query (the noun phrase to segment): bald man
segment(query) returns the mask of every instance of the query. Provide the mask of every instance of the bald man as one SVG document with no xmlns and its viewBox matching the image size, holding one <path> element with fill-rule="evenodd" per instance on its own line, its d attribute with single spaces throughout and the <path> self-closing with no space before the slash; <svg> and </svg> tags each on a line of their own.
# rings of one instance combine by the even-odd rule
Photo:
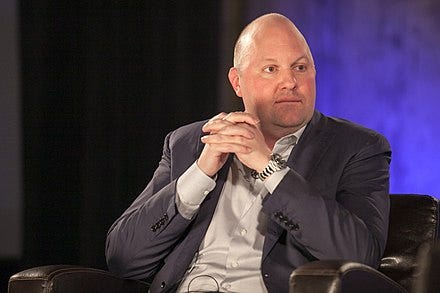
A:
<svg viewBox="0 0 440 293">
<path fill-rule="evenodd" d="M 208 292 L 288 292 L 288 279 L 292 271 L 303 264 L 314 260 L 337 259 L 352 260 L 376 267 L 384 250 L 387 236 L 389 208 L 389 167 L 391 152 L 387 140 L 378 133 L 347 121 L 326 116 L 315 110 L 315 67 L 311 52 L 303 36 L 289 19 L 279 14 L 269 14 L 256 19 L 245 28 L 237 40 L 234 52 L 234 65 L 227 74 L 235 92 L 243 101 L 245 112 L 221 113 L 207 121 L 196 122 L 173 131 L 165 139 L 163 155 L 151 181 L 135 201 L 110 228 L 107 238 L 106 253 L 109 270 L 123 277 L 152 280 L 150 292 Z"/>
</svg>

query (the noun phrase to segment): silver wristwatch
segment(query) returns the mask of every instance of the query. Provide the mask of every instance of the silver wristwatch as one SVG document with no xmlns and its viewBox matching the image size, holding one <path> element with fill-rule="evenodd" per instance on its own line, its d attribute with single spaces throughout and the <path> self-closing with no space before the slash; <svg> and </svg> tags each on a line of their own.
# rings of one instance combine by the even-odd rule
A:
<svg viewBox="0 0 440 293">
<path fill-rule="evenodd" d="M 256 178 L 254 179 L 259 179 L 263 181 L 269 177 L 271 175 L 276 172 L 286 168 L 286 162 L 282 157 L 281 155 L 274 153 L 272 153 L 268 164 L 259 174 L 257 171 L 253 170 L 251 173 L 252 177 Z"/>
</svg>

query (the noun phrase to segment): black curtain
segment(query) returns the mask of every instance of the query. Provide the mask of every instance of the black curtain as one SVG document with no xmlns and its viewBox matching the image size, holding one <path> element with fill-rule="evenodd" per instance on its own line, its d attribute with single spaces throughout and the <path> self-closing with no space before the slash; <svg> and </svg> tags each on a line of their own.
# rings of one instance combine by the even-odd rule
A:
<svg viewBox="0 0 440 293">
<path fill-rule="evenodd" d="M 20 2 L 21 31 L 22 83 L 25 207 L 24 230 L 24 256 L 23 267 L 59 263 L 70 263 L 105 268 L 104 249 L 107 229 L 143 189 L 150 178 L 160 159 L 164 135 L 179 125 L 212 116 L 216 110 L 218 61 L 219 1 L 102 1 L 37 0 Z"/>
</svg>

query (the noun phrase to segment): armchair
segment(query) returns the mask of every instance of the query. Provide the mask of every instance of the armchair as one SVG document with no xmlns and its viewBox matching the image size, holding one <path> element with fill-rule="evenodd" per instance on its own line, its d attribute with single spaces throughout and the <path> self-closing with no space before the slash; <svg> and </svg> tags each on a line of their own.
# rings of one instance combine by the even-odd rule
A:
<svg viewBox="0 0 440 293">
<path fill-rule="evenodd" d="M 391 195 L 390 225 L 387 246 L 378 271 L 369 267 L 355 262 L 341 260 L 312 262 L 300 267 L 293 271 L 290 280 L 290 292 L 386 292 L 409 292 L 414 288 L 427 288 L 426 284 L 419 283 L 429 281 L 429 278 L 421 278 L 417 279 L 419 274 L 428 275 L 417 270 L 418 264 L 418 252 L 422 246 L 429 247 L 433 246 L 438 236 L 439 201 L 431 196 L 417 195 Z M 49 266 L 37 267 L 22 271 L 10 277 L 8 288 L 8 293 L 37 292 L 44 292 L 48 293 L 67 292 L 148 292 L 148 284 L 141 281 L 122 279 L 102 270 L 68 265 L 53 265 Z"/>
<path fill-rule="evenodd" d="M 419 195 L 391 195 L 390 219 L 387 245 L 378 271 L 358 263 L 347 261 L 318 261 L 306 264 L 296 269 L 292 274 L 290 280 L 290 292 L 354 292 L 358 293 L 367 292 L 412 292 L 415 286 L 420 286 L 418 276 L 422 273 L 418 270 L 419 260 L 418 252 L 429 247 L 433 247 L 438 237 L 439 201 L 431 196 Z"/>
</svg>

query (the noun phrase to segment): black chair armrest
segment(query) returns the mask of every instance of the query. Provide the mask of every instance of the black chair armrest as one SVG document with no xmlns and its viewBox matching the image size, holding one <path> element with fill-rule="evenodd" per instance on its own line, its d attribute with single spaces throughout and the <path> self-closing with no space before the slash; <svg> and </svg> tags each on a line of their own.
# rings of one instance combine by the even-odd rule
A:
<svg viewBox="0 0 440 293">
<path fill-rule="evenodd" d="M 106 271 L 102 270 L 78 266 L 66 265 L 51 265 L 36 267 L 22 271 L 10 277 L 8 285 L 8 293 L 28 293 L 47 292 L 56 293 L 61 292 L 65 293 L 108 292 L 112 293 L 121 292 L 148 292 L 148 284 L 144 282 L 135 280 L 130 280 L 117 277 Z"/>
<path fill-rule="evenodd" d="M 394 281 L 378 271 L 368 266 L 358 263 L 349 261 L 329 260 L 324 261 L 316 261 L 308 263 L 300 267 L 293 271 L 290 277 L 290 282 L 289 287 L 291 292 L 311 293 L 320 292 L 334 293 L 338 292 L 349 293 L 353 292 L 358 293 L 382 292 L 393 293 L 398 293 L 407 292 L 404 288 Z"/>
</svg>

